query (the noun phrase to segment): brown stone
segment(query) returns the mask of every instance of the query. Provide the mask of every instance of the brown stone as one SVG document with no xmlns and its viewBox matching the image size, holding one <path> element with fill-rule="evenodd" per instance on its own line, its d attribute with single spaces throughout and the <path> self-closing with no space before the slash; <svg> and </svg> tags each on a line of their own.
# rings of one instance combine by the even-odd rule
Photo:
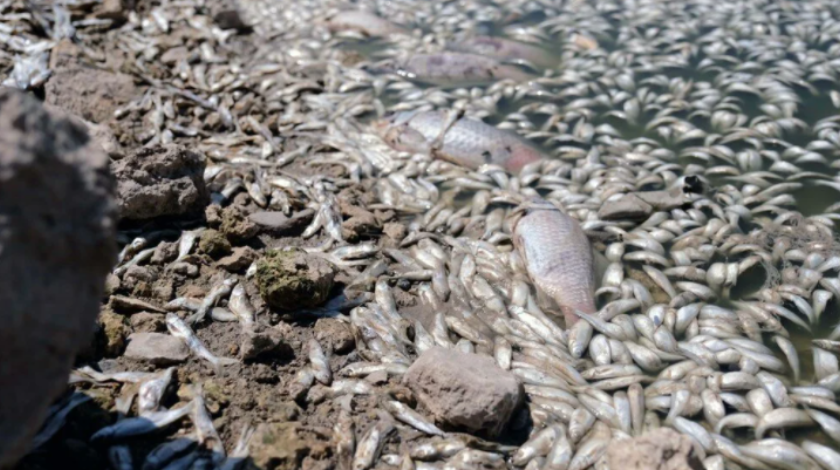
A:
<svg viewBox="0 0 840 470">
<path fill-rule="evenodd" d="M 269 470 L 296 470 L 300 468 L 304 458 L 323 459 L 329 456 L 332 433 L 329 429 L 307 426 L 294 422 L 259 424 L 251 440 L 250 455 L 253 462 L 258 468 Z"/>
<path fill-rule="evenodd" d="M 178 145 L 170 144 L 141 149 L 114 163 L 113 172 L 117 178 L 118 208 L 121 219 L 138 221 L 164 216 L 177 216 L 201 214 L 209 201 L 209 194 L 205 186 L 203 176 L 205 165 L 203 157 Z"/>
<path fill-rule="evenodd" d="M 611 469 L 634 470 L 702 470 L 704 467 L 693 451 L 693 442 L 690 437 L 681 434 L 671 428 L 658 428 L 641 436 L 630 439 L 613 440 L 607 448 L 607 467 Z"/>
<path fill-rule="evenodd" d="M 439 347 L 435 347 L 426 351 L 413 363 L 404 376 L 403 381 L 417 396 L 418 400 L 431 412 L 437 422 L 449 426 L 488 436 L 497 436 L 504 428 L 523 399 L 523 391 L 518 379 L 511 373 L 500 368 L 492 358 L 488 356 L 466 353 Z"/>
</svg>

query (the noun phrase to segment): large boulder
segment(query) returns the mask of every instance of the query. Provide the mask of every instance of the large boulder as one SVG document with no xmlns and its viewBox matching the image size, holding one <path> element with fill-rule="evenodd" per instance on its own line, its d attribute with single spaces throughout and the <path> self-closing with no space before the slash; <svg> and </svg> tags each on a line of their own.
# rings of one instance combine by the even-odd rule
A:
<svg viewBox="0 0 840 470">
<path fill-rule="evenodd" d="M 500 368 L 494 360 L 488 356 L 467 353 L 439 347 L 434 347 L 424 352 L 412 365 L 405 374 L 403 381 L 416 394 L 418 399 L 431 413 L 437 422 L 446 426 L 488 436 L 497 436 L 504 428 L 523 399 L 523 391 L 518 379 L 511 373 Z"/>
<path fill-rule="evenodd" d="M 90 342 L 106 276 L 116 258 L 112 199 L 113 181 L 108 171 L 108 158 L 89 138 L 84 126 L 73 120 L 47 112 L 38 101 L 15 90 L 0 88 L 0 287 L 0 303 L 3 307 L 3 320 L 0 324 L 0 468 L 10 465 L 28 450 L 29 442 L 41 424 L 50 403 L 65 388 L 69 370 L 76 353 Z"/>
<path fill-rule="evenodd" d="M 114 163 L 114 173 L 117 179 L 118 212 L 122 220 L 138 221 L 164 216 L 201 215 L 209 201 L 209 193 L 204 183 L 203 174 L 205 167 L 205 161 L 203 157 L 178 145 L 170 144 L 141 149 Z"/>
</svg>

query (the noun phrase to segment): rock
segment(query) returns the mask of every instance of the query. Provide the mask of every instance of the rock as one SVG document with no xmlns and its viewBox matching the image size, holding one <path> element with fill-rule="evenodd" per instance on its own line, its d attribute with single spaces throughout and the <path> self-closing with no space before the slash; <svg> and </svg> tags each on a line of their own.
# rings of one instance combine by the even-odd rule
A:
<svg viewBox="0 0 840 470">
<path fill-rule="evenodd" d="M 599 210 L 598 215 L 602 220 L 611 220 L 630 219 L 635 220 L 647 218 L 654 211 L 652 206 L 633 194 L 626 194 L 615 199 L 611 199 L 604 202 Z"/>
<path fill-rule="evenodd" d="M 80 117 L 72 114 L 57 106 L 45 103 L 44 108 L 51 112 L 67 117 L 69 119 L 74 120 L 85 127 L 91 140 L 109 156 L 113 159 L 118 159 L 124 156 L 122 152 L 121 147 L 116 137 L 109 127 L 105 124 L 95 124 Z"/>
<path fill-rule="evenodd" d="M 407 233 L 407 229 L 404 224 L 391 222 L 384 224 L 383 229 L 383 233 L 388 237 L 395 241 L 399 242 L 405 237 Z"/>
<path fill-rule="evenodd" d="M 258 256 L 256 252 L 251 247 L 234 247 L 232 254 L 221 259 L 217 262 L 217 266 L 230 272 L 237 273 L 246 270 Z"/>
<path fill-rule="evenodd" d="M 113 164 L 113 173 L 117 177 L 118 209 L 122 220 L 139 221 L 164 216 L 177 216 L 201 214 L 209 201 L 209 194 L 204 184 L 203 175 L 205 164 L 203 157 L 178 145 L 170 144 L 140 149 Z"/>
<path fill-rule="evenodd" d="M 125 317 L 104 308 L 99 316 L 98 321 L 102 331 L 101 344 L 102 350 L 106 356 L 111 357 L 119 356 L 123 351 L 125 347 L 126 338 L 131 332 L 127 325 Z"/>
<path fill-rule="evenodd" d="M 170 242 L 161 242 L 155 249 L 150 260 L 150 264 L 162 265 L 172 261 L 178 256 L 178 244 Z"/>
<path fill-rule="evenodd" d="M 134 333 L 129 338 L 129 342 L 125 352 L 125 357 L 131 359 L 148 362 L 154 365 L 161 366 L 166 366 L 183 362 L 187 360 L 189 356 L 189 351 L 185 343 L 180 339 L 168 334 L 154 333 Z"/>
<path fill-rule="evenodd" d="M 161 300 L 167 302 L 172 299 L 175 291 L 173 281 L 170 279 L 161 279 L 154 283 L 152 287 L 152 295 L 156 298 Z"/>
<path fill-rule="evenodd" d="M 9 466 L 27 450 L 29 441 L 41 425 L 49 405 L 66 387 L 66 378 L 76 353 L 91 342 L 94 322 L 99 310 L 106 277 L 116 259 L 112 194 L 113 181 L 108 172 L 108 158 L 87 136 L 85 128 L 72 120 L 45 111 L 37 100 L 15 90 L 0 87 L 0 287 L 0 303 L 3 307 L 3 321 L 0 330 L 0 469 Z"/>
<path fill-rule="evenodd" d="M 693 452 L 693 443 L 690 437 L 681 434 L 671 428 L 658 428 L 641 436 L 630 439 L 613 440 L 607 448 L 607 467 L 612 469 L 633 470 L 701 470 L 705 467 Z"/>
<path fill-rule="evenodd" d="M 131 316 L 129 319 L 132 329 L 136 332 L 161 332 L 166 330 L 165 323 L 165 315 L 156 313 L 146 312 L 140 312 Z"/>
<path fill-rule="evenodd" d="M 129 290 L 134 289 L 138 283 L 143 282 L 149 283 L 153 281 L 154 277 L 152 272 L 147 267 L 134 265 L 127 268 L 122 278 L 122 285 Z"/>
<path fill-rule="evenodd" d="M 230 254 L 232 250 L 231 244 L 223 234 L 213 229 L 208 229 L 203 231 L 199 237 L 198 246 L 198 253 L 202 253 L 214 258 L 225 255 Z"/>
<path fill-rule="evenodd" d="M 139 95 L 139 91 L 135 85 L 132 76 L 79 66 L 77 62 L 71 62 L 71 56 L 68 54 L 59 60 L 60 65 L 67 65 L 54 68 L 52 75 L 45 85 L 45 102 L 59 107 L 86 120 L 96 123 L 103 123 L 109 121 L 117 108 L 124 105 Z"/>
<path fill-rule="evenodd" d="M 403 381 L 417 396 L 418 400 L 431 412 L 437 422 L 451 427 L 464 429 L 469 432 L 495 437 L 501 432 L 523 399 L 522 387 L 514 375 L 500 368 L 491 357 L 437 347 L 426 351 L 413 363 L 404 376 Z"/>
<path fill-rule="evenodd" d="M 121 287 L 121 282 L 119 277 L 110 272 L 106 278 L 105 285 L 105 298 L 110 297 L 114 293 L 118 291 Z"/>
<path fill-rule="evenodd" d="M 348 324 L 335 319 L 328 318 L 318 319 L 315 324 L 314 329 L 314 333 L 317 340 L 322 344 L 331 348 L 336 354 L 344 354 L 349 352 L 355 347 L 355 340 Z"/>
<path fill-rule="evenodd" d="M 320 258 L 297 251 L 285 251 L 271 250 L 264 257 L 257 261 L 257 272 L 255 277 L 261 297 L 272 307 L 280 310 L 291 311 L 316 307 L 325 302 L 333 285 L 335 274 L 333 266 L 328 262 Z"/>
<path fill-rule="evenodd" d="M 269 470 L 295 470 L 300 468 L 304 458 L 323 459 L 330 454 L 331 431 L 326 428 L 318 428 L 304 425 L 294 422 L 260 424 L 255 431 L 251 440 L 250 455 L 254 465 L 258 468 Z"/>
<path fill-rule="evenodd" d="M 257 224 L 250 220 L 246 211 L 239 205 L 233 205 L 223 209 L 221 217 L 222 221 L 220 229 L 232 242 L 241 242 L 246 241 L 254 237 L 259 231 Z"/>
<path fill-rule="evenodd" d="M 283 333 L 279 330 L 272 328 L 268 328 L 259 332 L 248 331 L 243 336 L 240 348 L 240 356 L 245 361 L 257 361 L 280 356 L 291 356 L 293 351 L 285 341 Z"/>
<path fill-rule="evenodd" d="M 376 219 L 372 213 L 366 212 L 365 214 L 351 217 L 342 223 L 342 228 L 350 232 L 356 238 L 367 237 L 380 232 L 380 228 Z"/>
<path fill-rule="evenodd" d="M 222 221 L 221 217 L 222 209 L 220 205 L 216 204 L 209 204 L 205 209 L 205 218 L 208 226 L 216 228 L 220 226 Z"/>
</svg>

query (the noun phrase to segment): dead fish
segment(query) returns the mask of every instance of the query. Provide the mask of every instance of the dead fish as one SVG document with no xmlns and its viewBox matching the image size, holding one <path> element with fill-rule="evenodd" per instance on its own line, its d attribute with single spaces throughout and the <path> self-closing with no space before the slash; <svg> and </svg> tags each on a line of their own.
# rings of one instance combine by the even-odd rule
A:
<svg viewBox="0 0 840 470">
<path fill-rule="evenodd" d="M 166 314 L 166 326 L 170 333 L 174 336 L 182 339 L 193 353 L 209 362 L 217 369 L 224 365 L 229 365 L 239 363 L 236 359 L 221 357 L 217 357 L 210 352 L 199 339 L 191 328 L 181 319 L 173 313 Z"/>
<path fill-rule="evenodd" d="M 140 386 L 138 394 L 138 412 L 140 416 L 150 412 L 156 412 L 160 406 L 160 402 L 166 389 L 169 385 L 172 379 L 175 368 L 171 367 L 161 373 L 156 377 L 145 382 Z"/>
<path fill-rule="evenodd" d="M 197 386 L 195 389 L 195 396 L 192 405 L 192 409 L 191 418 L 194 425 L 198 441 L 207 446 L 213 452 L 213 460 L 217 463 L 226 457 L 223 441 L 216 430 L 212 420 L 206 408 L 206 404 L 204 398 L 204 393 L 201 387 Z"/>
<path fill-rule="evenodd" d="M 411 80 L 443 85 L 468 83 L 473 84 L 489 82 L 501 79 L 511 79 L 517 81 L 524 81 L 534 77 L 516 66 L 504 64 L 490 57 L 474 54 L 444 51 L 430 54 L 414 54 L 403 60 L 381 62 L 374 67 L 374 71 L 394 72 Z"/>
<path fill-rule="evenodd" d="M 588 314 L 596 311 L 594 300 L 594 268 L 591 248 L 587 237 L 576 220 L 559 210 L 545 204 L 527 210 L 527 214 L 517 222 L 514 228 L 514 244 L 525 259 L 528 274 L 539 289 L 557 303 L 564 315 L 567 327 L 572 325 L 579 319 L 573 314 L 574 308 Z"/>
<path fill-rule="evenodd" d="M 328 356 L 316 339 L 310 339 L 308 346 L 308 351 L 311 367 L 314 373 L 314 376 L 317 381 L 325 385 L 329 385 L 332 381 L 332 372 L 330 368 Z"/>
<path fill-rule="evenodd" d="M 502 60 L 510 60 L 523 59 L 536 65 L 543 67 L 550 67 L 556 65 L 558 61 L 550 52 L 537 46 L 532 45 L 499 37 L 481 36 L 468 38 L 450 45 L 449 48 L 455 51 L 482 55 L 496 58 Z"/>
<path fill-rule="evenodd" d="M 439 142 L 432 156 L 473 169 L 478 169 L 481 165 L 490 163 L 502 166 L 509 172 L 516 173 L 523 167 L 544 157 L 542 152 L 517 135 L 494 127 L 475 119 L 461 117 L 452 122 L 452 116 L 446 111 L 428 111 L 424 112 L 401 112 L 374 123 L 374 128 L 388 145 L 397 150 L 410 152 L 432 154 L 434 143 Z"/>
<path fill-rule="evenodd" d="M 390 421 L 382 420 L 373 424 L 358 443 L 353 464 L 353 470 L 366 470 L 372 466 L 381 450 L 385 439 L 389 434 L 395 430 L 394 424 Z"/>
<path fill-rule="evenodd" d="M 334 31 L 341 31 L 348 30 L 357 31 L 367 36 L 385 36 L 395 33 L 405 33 L 408 31 L 401 26 L 390 22 L 382 18 L 371 12 L 363 11 L 346 11 L 335 14 L 327 20 L 326 24 L 329 30 Z"/>
<path fill-rule="evenodd" d="M 397 419 L 427 434 L 442 436 L 444 432 L 417 412 L 401 402 L 391 400 L 384 402 L 384 408 L 389 412 Z"/>
</svg>

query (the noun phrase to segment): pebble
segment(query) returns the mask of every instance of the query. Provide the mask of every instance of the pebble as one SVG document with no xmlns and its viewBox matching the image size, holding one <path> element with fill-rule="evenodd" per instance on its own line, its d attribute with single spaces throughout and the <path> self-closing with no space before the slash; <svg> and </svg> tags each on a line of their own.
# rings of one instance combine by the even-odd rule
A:
<svg viewBox="0 0 840 470">
<path fill-rule="evenodd" d="M 183 341 L 168 334 L 154 333 L 135 333 L 129 336 L 125 353 L 125 357 L 136 360 L 143 361 L 159 366 L 163 366 L 175 364 L 183 362 L 187 360 L 189 356 L 189 350 Z"/>
</svg>

